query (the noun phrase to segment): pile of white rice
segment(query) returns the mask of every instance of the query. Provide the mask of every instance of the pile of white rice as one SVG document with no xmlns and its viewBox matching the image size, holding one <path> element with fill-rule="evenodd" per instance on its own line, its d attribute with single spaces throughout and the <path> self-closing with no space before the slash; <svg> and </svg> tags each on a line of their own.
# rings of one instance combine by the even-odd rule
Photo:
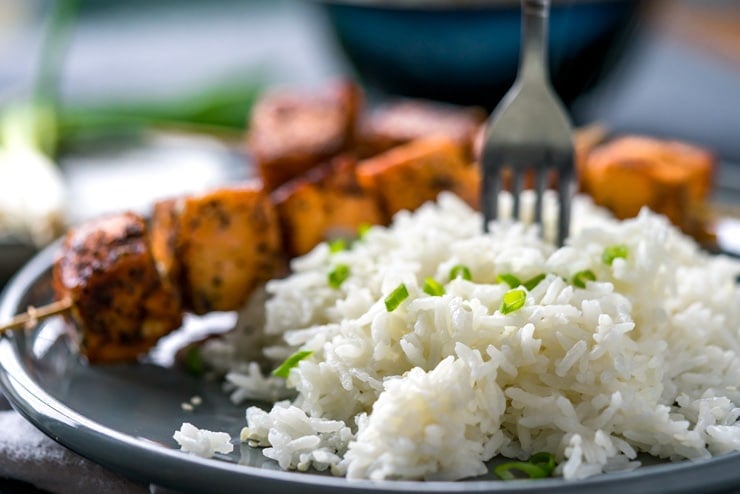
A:
<svg viewBox="0 0 740 494">
<path fill-rule="evenodd" d="M 540 240 L 535 229 L 518 223 L 496 224 L 490 234 L 481 234 L 481 217 L 452 195 L 442 195 L 436 204 L 428 204 L 413 213 L 398 213 L 391 228 L 374 227 L 348 249 L 333 254 L 325 243 L 292 263 L 292 275 L 266 284 L 266 297 L 258 297 L 243 314 L 240 330 L 203 348 L 207 358 L 226 371 L 235 399 L 292 397 L 274 404 L 269 412 L 250 406 L 241 440 L 260 447 L 284 469 L 326 469 L 349 478 L 454 480 L 487 473 L 486 461 L 497 455 L 524 460 L 537 451 L 553 452 L 559 465 L 555 473 L 569 479 L 637 467 L 638 451 L 673 460 L 703 458 L 740 449 L 740 292 L 736 284 L 740 265 L 731 259 L 707 255 L 663 218 L 644 210 L 635 220 L 613 221 L 582 199 L 576 202 L 577 232 L 560 250 Z M 509 286 L 496 281 L 498 274 L 513 274 L 523 281 L 545 272 L 546 277 L 526 295 L 525 307 L 505 315 L 499 310 Z M 314 352 L 291 371 L 286 383 L 268 373 L 297 349 Z M 386 309 L 384 298 L 402 282 L 410 294 L 392 313 Z M 350 267 L 350 275 L 338 289 L 329 285 L 327 273 L 341 263 Z M 605 248 L 624 244 L 628 255 L 607 264 L 601 259 Z M 429 296 L 421 289 L 427 276 L 445 286 L 444 296 Z M 597 279 L 580 289 L 572 284 L 573 274 L 589 269 Z M 469 268 L 473 280 L 449 279 L 450 269 L 461 263 Z"/>
</svg>

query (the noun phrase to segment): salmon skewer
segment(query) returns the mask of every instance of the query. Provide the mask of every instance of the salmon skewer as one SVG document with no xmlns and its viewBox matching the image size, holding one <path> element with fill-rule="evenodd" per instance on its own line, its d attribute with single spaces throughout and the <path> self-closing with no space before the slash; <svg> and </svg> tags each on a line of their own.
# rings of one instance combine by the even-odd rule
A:
<svg viewBox="0 0 740 494">
<path fill-rule="evenodd" d="M 147 351 L 163 336 L 180 327 L 184 311 L 202 314 L 212 311 L 228 311 L 240 308 L 257 285 L 278 275 L 284 268 L 280 232 L 274 207 L 260 186 L 225 187 L 200 196 L 189 196 L 157 203 L 149 225 L 141 215 L 129 212 L 104 216 L 75 227 L 68 232 L 54 261 L 52 276 L 57 302 L 37 309 L 33 308 L 0 327 L 0 332 L 34 324 L 41 318 L 62 314 L 76 330 L 71 334 L 81 353 L 92 363 L 128 361 Z"/>
</svg>

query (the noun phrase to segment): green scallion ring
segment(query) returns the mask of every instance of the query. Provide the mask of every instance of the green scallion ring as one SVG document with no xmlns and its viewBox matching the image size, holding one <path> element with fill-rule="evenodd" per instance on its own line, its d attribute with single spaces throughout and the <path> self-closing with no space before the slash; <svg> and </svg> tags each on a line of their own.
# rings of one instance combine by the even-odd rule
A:
<svg viewBox="0 0 740 494">
<path fill-rule="evenodd" d="M 310 356 L 313 352 L 309 350 L 305 350 L 303 351 L 299 351 L 293 354 L 286 359 L 279 367 L 272 371 L 272 375 L 278 377 L 287 378 L 290 372 L 290 370 L 297 366 L 299 362 Z"/>
<path fill-rule="evenodd" d="M 333 288 L 338 289 L 349 276 L 350 272 L 349 266 L 345 264 L 337 264 L 328 274 L 328 281 L 329 285 Z"/>
<path fill-rule="evenodd" d="M 449 278 L 451 281 L 461 276 L 464 280 L 471 281 L 472 277 L 471 272 L 467 266 L 459 264 L 452 267 L 449 273 Z"/>
<path fill-rule="evenodd" d="M 409 295 L 406 285 L 402 283 L 397 287 L 386 297 L 384 301 L 387 311 L 390 312 L 394 311 Z"/>
<path fill-rule="evenodd" d="M 370 223 L 361 223 L 358 227 L 357 232 L 357 236 L 360 240 L 361 239 L 365 236 L 372 226 Z"/>
<path fill-rule="evenodd" d="M 508 273 L 500 274 L 495 278 L 498 283 L 506 283 L 511 288 L 516 288 L 522 284 L 521 280 L 513 274 Z"/>
<path fill-rule="evenodd" d="M 202 376 L 205 372 L 206 368 L 199 346 L 193 345 L 188 347 L 185 353 L 184 360 L 184 365 L 188 373 L 196 377 Z"/>
<path fill-rule="evenodd" d="M 552 474 L 556 466 L 555 458 L 553 454 L 546 452 L 539 452 L 534 454 L 529 458 L 528 462 L 537 466 L 544 470 L 548 475 L 548 476 Z"/>
<path fill-rule="evenodd" d="M 586 281 L 595 281 L 596 277 L 592 270 L 583 270 L 575 273 L 572 279 L 572 284 L 579 288 L 586 288 Z"/>
<path fill-rule="evenodd" d="M 331 254 L 343 251 L 347 249 L 347 241 L 343 238 L 337 238 L 329 242 L 329 250 Z"/>
<path fill-rule="evenodd" d="M 434 296 L 441 296 L 445 294 L 445 288 L 441 284 L 431 277 L 428 277 L 424 279 L 423 291 L 429 295 Z"/>
<path fill-rule="evenodd" d="M 500 310 L 502 314 L 509 314 L 522 308 L 526 301 L 526 292 L 521 289 L 514 289 L 504 293 Z"/>
<path fill-rule="evenodd" d="M 611 265 L 615 259 L 620 258 L 627 258 L 628 254 L 628 246 L 621 244 L 606 247 L 603 252 L 601 257 L 604 264 Z"/>
<path fill-rule="evenodd" d="M 530 479 L 545 478 L 549 476 L 547 472 L 539 466 L 528 462 L 508 462 L 495 467 L 493 473 L 502 480 L 514 480 L 518 477 L 512 472 L 516 471 L 520 472 Z"/>
<path fill-rule="evenodd" d="M 541 281 L 545 279 L 546 275 L 545 273 L 542 273 L 522 283 L 523 286 L 529 291 L 533 290 Z"/>
</svg>

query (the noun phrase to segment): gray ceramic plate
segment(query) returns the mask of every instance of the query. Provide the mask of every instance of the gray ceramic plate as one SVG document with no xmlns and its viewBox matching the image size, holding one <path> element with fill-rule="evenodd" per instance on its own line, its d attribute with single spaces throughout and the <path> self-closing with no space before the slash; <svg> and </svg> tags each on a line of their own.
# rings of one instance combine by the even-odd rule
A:
<svg viewBox="0 0 740 494">
<path fill-rule="evenodd" d="M 187 492 L 342 493 L 400 493 L 565 492 L 635 493 L 642 492 L 696 492 L 725 491 L 740 486 L 740 453 L 729 454 L 705 461 L 650 465 L 632 472 L 603 475 L 580 481 L 547 480 L 503 482 L 488 478 L 459 482 L 386 482 L 352 481 L 319 474 L 280 471 L 276 465 L 262 456 L 259 450 L 238 444 L 233 454 L 213 459 L 203 459 L 180 452 L 171 434 L 185 421 L 210 430 L 226 430 L 236 439 L 244 423 L 244 407 L 233 406 L 222 392 L 218 383 L 194 379 L 179 371 L 165 366 L 144 363 L 118 366 L 88 366 L 80 362 L 71 351 L 60 318 L 45 321 L 27 334 L 16 333 L 0 340 L 0 381 L 9 400 L 18 411 L 53 439 L 96 462 L 141 481 Z M 0 302 L 0 320 L 5 320 L 30 305 L 40 305 L 51 301 L 50 271 L 55 245 L 35 257 L 8 286 Z M 192 412 L 184 412 L 180 405 L 194 395 L 202 396 L 204 402 Z"/>
</svg>

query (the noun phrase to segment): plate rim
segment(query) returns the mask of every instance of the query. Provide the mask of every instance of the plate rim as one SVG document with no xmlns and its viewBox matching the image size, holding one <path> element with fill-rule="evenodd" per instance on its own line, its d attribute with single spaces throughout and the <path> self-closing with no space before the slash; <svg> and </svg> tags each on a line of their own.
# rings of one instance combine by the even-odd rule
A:
<svg viewBox="0 0 740 494">
<path fill-rule="evenodd" d="M 253 492 L 281 493 L 290 488 L 300 488 L 303 493 L 340 493 L 363 494 L 424 492 L 432 494 L 471 492 L 521 493 L 544 492 L 592 492 L 597 489 L 604 493 L 621 494 L 626 488 L 633 492 L 653 492 L 658 484 L 661 492 L 687 492 L 712 488 L 717 490 L 736 487 L 740 482 L 740 452 L 733 452 L 706 459 L 692 460 L 642 467 L 632 471 L 608 473 L 577 480 L 557 478 L 528 481 L 503 482 L 494 480 L 438 481 L 390 481 L 350 480 L 344 478 L 300 472 L 273 470 L 215 459 L 202 458 L 115 430 L 86 417 L 48 394 L 25 369 L 16 333 L 0 338 L 0 387 L 15 410 L 50 438 L 90 460 L 138 481 L 183 491 L 201 492 L 205 489 L 216 489 L 220 492 L 243 492 L 246 482 L 252 481 Z M 60 243 L 55 242 L 43 250 L 21 269 L 0 294 L 0 320 L 10 319 L 20 308 L 20 302 L 31 287 L 47 276 Z M 696 482 L 696 478 L 709 479 L 709 483 Z"/>
</svg>

